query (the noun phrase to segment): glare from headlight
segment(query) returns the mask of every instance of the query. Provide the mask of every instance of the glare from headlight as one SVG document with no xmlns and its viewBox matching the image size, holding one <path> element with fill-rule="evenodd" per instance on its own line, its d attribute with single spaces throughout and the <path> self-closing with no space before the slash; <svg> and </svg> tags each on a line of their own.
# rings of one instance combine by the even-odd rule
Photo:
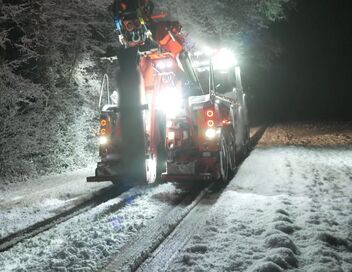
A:
<svg viewBox="0 0 352 272">
<path fill-rule="evenodd" d="M 173 62 L 169 59 L 161 59 L 163 60 L 159 60 L 156 65 L 157 68 L 161 70 L 163 70 L 169 68 L 169 69 L 173 66 Z"/>
<path fill-rule="evenodd" d="M 163 90 L 157 95 L 156 102 L 156 107 L 157 109 L 162 111 L 169 117 L 174 117 L 182 111 L 183 107 L 182 103 L 183 103 L 182 99 L 181 90 L 180 90 L 176 88 L 168 88 L 164 90 Z"/>
<path fill-rule="evenodd" d="M 166 125 L 167 128 L 171 128 L 173 126 L 173 122 L 171 120 L 167 120 Z"/>
<path fill-rule="evenodd" d="M 104 136 L 100 136 L 99 139 L 99 144 L 102 145 L 106 145 L 108 142 L 108 137 Z"/>
<path fill-rule="evenodd" d="M 175 138 L 175 132 L 173 131 L 169 131 L 168 134 L 168 136 L 167 136 L 169 140 L 174 140 Z"/>
<path fill-rule="evenodd" d="M 214 55 L 212 60 L 213 62 L 213 66 L 215 70 L 226 70 L 232 67 L 237 65 L 237 60 L 234 54 L 230 50 L 223 48 L 222 48 L 215 54 Z"/>
<path fill-rule="evenodd" d="M 212 128 L 208 129 L 207 129 L 205 133 L 206 138 L 211 139 L 215 138 L 216 134 L 216 130 Z"/>
</svg>

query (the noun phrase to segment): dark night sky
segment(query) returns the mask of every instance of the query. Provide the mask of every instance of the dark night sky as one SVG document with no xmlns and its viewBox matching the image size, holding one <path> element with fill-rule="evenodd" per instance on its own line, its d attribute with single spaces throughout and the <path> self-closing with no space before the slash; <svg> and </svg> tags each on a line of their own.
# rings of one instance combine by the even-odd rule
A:
<svg viewBox="0 0 352 272">
<path fill-rule="evenodd" d="M 275 23 L 270 30 L 271 34 L 282 42 L 283 50 L 281 57 L 275 60 L 272 67 L 267 71 L 262 71 L 254 91 L 255 106 L 259 101 L 260 107 L 252 111 L 252 119 L 257 119 L 254 115 L 259 115 L 273 121 L 326 119 L 335 120 L 352 120 L 352 52 L 352 1 L 344 0 L 298 0 L 296 10 L 291 11 L 287 22 Z"/>
</svg>

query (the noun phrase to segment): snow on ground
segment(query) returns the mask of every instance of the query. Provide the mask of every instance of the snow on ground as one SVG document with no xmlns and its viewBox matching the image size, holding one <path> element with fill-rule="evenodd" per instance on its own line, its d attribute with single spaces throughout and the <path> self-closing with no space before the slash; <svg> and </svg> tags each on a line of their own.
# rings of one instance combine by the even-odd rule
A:
<svg viewBox="0 0 352 272">
<path fill-rule="evenodd" d="M 223 192 L 214 192 L 200 202 L 171 237 L 169 243 L 175 245 L 171 260 L 155 269 L 146 271 L 230 271 L 271 272 L 287 270 L 298 272 L 352 272 L 352 144 L 349 137 L 351 129 L 329 126 L 291 124 L 271 127 L 267 130 L 259 145 L 241 165 L 236 176 Z M 111 256 L 116 254 L 151 225 L 155 225 L 155 230 L 165 222 L 161 219 L 167 216 L 180 199 L 183 192 L 171 184 L 164 184 L 159 186 L 136 188 L 87 212 L 69 220 L 0 254 L 0 271 L 97 271 L 105 265 Z M 40 203 L 58 205 L 70 198 L 60 197 L 49 188 L 54 197 L 48 197 Z M 24 194 L 13 193 L 11 188 L 7 198 L 17 202 L 32 186 L 23 189 Z M 128 205 L 121 209 L 116 208 L 122 199 L 127 200 Z M 185 239 L 182 243 L 172 240 L 173 235 Z M 305 137 L 304 143 L 300 142 L 301 137 Z M 31 196 L 27 203 L 35 199 Z M 159 252 L 168 252 L 166 248 Z M 81 190 L 81 183 L 76 190 Z M 57 190 L 63 192 L 63 188 Z"/>
<path fill-rule="evenodd" d="M 220 196 L 216 194 L 202 201 L 200 205 L 209 206 L 209 210 L 204 215 L 206 219 L 180 251 L 176 258 L 166 267 L 159 267 L 158 271 L 238 271 L 273 272 L 287 270 L 293 271 L 328 272 L 352 272 L 352 154 L 351 141 L 346 142 L 344 137 L 333 137 L 331 132 L 317 135 L 315 126 L 313 136 L 304 128 L 297 124 L 289 126 L 289 132 L 285 126 L 269 128 L 261 141 L 262 148 L 256 148 L 240 167 L 236 176 Z M 311 138 L 313 147 L 292 146 L 290 140 L 282 136 L 282 132 L 292 135 L 294 145 L 299 138 L 294 131 L 307 133 L 306 139 Z M 314 147 L 324 143 L 329 143 L 328 147 Z M 279 139 L 278 147 L 272 139 Z M 334 148 L 329 147 L 331 142 L 333 146 L 342 145 Z M 304 142 L 308 146 L 310 142 Z M 178 231 L 182 231 L 181 225 Z"/>
<path fill-rule="evenodd" d="M 94 165 L 89 168 L 83 169 L 69 173 L 52 176 L 47 176 L 34 180 L 7 185 L 0 190 L 0 237 L 4 237 L 12 233 L 25 228 L 35 223 L 53 216 L 90 198 L 101 189 L 111 186 L 111 182 L 97 183 L 86 183 L 86 177 L 92 175 L 95 167 Z"/>
<path fill-rule="evenodd" d="M 104 203 L 85 213 L 71 219 L 43 233 L 21 243 L 7 251 L 0 254 L 0 271 L 97 271 L 108 261 L 110 256 L 114 254 L 142 229 L 152 222 L 158 216 L 165 216 L 173 207 L 183 193 L 180 189 L 171 184 L 164 184 L 156 187 L 142 187 L 132 189 L 124 193 L 119 197 Z M 121 209 L 117 209 L 123 199 L 127 204 Z"/>
</svg>

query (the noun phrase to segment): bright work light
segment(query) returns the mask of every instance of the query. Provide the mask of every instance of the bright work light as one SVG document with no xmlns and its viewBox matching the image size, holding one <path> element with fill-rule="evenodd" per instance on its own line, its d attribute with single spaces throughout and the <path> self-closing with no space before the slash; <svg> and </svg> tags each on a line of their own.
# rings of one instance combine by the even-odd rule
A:
<svg viewBox="0 0 352 272">
<path fill-rule="evenodd" d="M 182 95 L 180 90 L 176 88 L 168 88 L 166 89 L 161 91 L 157 96 L 156 101 L 156 105 L 157 109 L 162 111 L 169 117 L 174 117 L 179 113 L 181 112 L 183 108 Z"/>
<path fill-rule="evenodd" d="M 108 137 L 104 136 L 100 136 L 99 139 L 99 144 L 102 145 L 106 145 L 108 142 Z"/>
<path fill-rule="evenodd" d="M 216 130 L 212 128 L 208 129 L 205 131 L 205 136 L 209 139 L 213 139 L 216 135 Z"/>
<path fill-rule="evenodd" d="M 172 60 L 168 59 L 161 59 L 156 62 L 156 68 L 162 70 L 170 69 L 173 65 L 173 64 Z"/>
<path fill-rule="evenodd" d="M 237 60 L 234 54 L 229 50 L 225 48 L 223 48 L 216 52 L 212 58 L 212 60 L 213 66 L 215 70 L 226 70 L 236 65 L 237 65 Z"/>
</svg>

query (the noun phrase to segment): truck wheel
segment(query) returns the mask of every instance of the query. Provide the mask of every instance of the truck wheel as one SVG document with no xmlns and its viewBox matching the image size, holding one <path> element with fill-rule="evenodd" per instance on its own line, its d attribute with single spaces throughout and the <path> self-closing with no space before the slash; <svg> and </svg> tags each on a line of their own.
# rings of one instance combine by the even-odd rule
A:
<svg viewBox="0 0 352 272">
<path fill-rule="evenodd" d="M 248 155 L 250 151 L 250 136 L 249 127 L 246 125 L 245 127 L 244 144 L 242 152 L 242 156 L 243 158 L 241 159 L 245 159 Z"/>
<path fill-rule="evenodd" d="M 161 183 L 162 183 L 161 177 L 162 173 L 166 172 L 166 166 L 167 156 L 165 148 L 161 143 L 158 147 L 157 165 L 156 172 L 156 182 L 160 184 Z"/>
<path fill-rule="evenodd" d="M 162 147 L 158 146 L 157 150 L 157 154 L 155 154 L 150 158 L 146 160 L 146 175 L 148 184 L 157 183 L 161 183 L 161 174 L 165 172 L 166 168 L 165 169 L 166 156 L 165 151 Z"/>
<path fill-rule="evenodd" d="M 220 140 L 220 150 L 219 154 L 220 174 L 220 180 L 223 182 L 227 182 L 229 178 L 229 159 L 227 145 L 227 141 L 225 135 L 225 133 L 221 133 Z"/>
<path fill-rule="evenodd" d="M 154 156 L 150 156 L 150 158 L 146 159 L 146 175 L 147 183 L 150 184 L 155 183 L 157 176 L 157 158 L 155 154 Z"/>
<path fill-rule="evenodd" d="M 235 136 L 232 130 L 233 129 L 232 127 L 228 127 L 227 129 L 226 127 L 226 133 L 228 145 L 229 161 L 229 177 L 231 178 L 233 176 L 236 169 L 236 147 Z"/>
</svg>

